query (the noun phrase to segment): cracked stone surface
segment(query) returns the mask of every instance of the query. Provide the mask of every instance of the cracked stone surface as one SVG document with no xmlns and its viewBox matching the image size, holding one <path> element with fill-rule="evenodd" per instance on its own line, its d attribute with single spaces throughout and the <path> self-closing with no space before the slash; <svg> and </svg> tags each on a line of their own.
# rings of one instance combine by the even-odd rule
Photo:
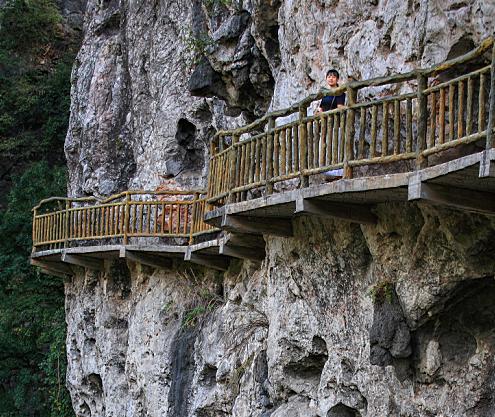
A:
<svg viewBox="0 0 495 417">
<path fill-rule="evenodd" d="M 132 263 L 116 263 L 105 273 L 80 272 L 66 285 L 69 359 L 68 384 L 78 416 L 231 416 L 235 417 L 300 416 L 492 416 L 495 410 L 494 396 L 495 310 L 492 301 L 495 294 L 495 222 L 490 218 L 406 203 L 381 205 L 375 210 L 380 222 L 373 227 L 301 216 L 296 222 L 294 238 L 267 238 L 267 257 L 261 264 L 235 261 L 224 275 L 179 263 L 171 270 L 157 270 Z M 379 299 L 372 290 L 383 287 L 384 282 L 391 284 L 392 294 Z M 437 252 L 440 247 L 444 253 L 436 258 L 423 254 Z"/>
<path fill-rule="evenodd" d="M 383 204 L 374 208 L 380 222 L 374 227 L 302 217 L 295 222 L 295 238 L 267 238 L 267 255 L 261 264 L 236 261 L 225 275 L 178 264 L 169 271 L 115 262 L 105 274 L 80 271 L 66 286 L 68 371 L 67 382 L 78 417 L 128 416 L 193 417 L 341 417 L 390 416 L 413 417 L 487 417 L 495 414 L 495 354 L 494 261 L 495 224 L 492 218 L 412 204 Z M 492 32 L 495 25 L 495 4 L 489 1 L 391 0 L 248 0 L 227 8 L 217 1 L 88 1 L 84 24 L 84 40 L 74 68 L 70 125 L 66 142 L 70 195 L 107 195 L 130 188 L 154 189 L 171 177 L 183 188 L 204 186 L 208 159 L 208 141 L 215 129 L 240 125 L 272 109 L 282 108 L 320 89 L 327 67 L 338 67 L 344 80 L 367 78 L 432 65 L 467 51 Z M 391 284 L 392 297 L 377 303 L 369 293 L 384 283 Z"/>
</svg>

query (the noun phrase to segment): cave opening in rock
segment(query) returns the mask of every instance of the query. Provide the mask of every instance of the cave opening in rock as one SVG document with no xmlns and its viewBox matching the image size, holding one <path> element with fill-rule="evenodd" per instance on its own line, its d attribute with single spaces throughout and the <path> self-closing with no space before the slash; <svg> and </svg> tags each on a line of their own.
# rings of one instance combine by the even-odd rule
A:
<svg viewBox="0 0 495 417">
<path fill-rule="evenodd" d="M 361 417 L 361 415 L 358 410 L 355 409 L 345 405 L 346 404 L 340 403 L 331 408 L 327 413 L 327 417 Z"/>
<path fill-rule="evenodd" d="M 328 358 L 328 352 L 326 342 L 320 336 L 313 336 L 311 351 L 301 358 L 290 362 L 284 367 L 284 370 L 288 376 L 309 381 L 316 383 L 320 380 L 323 369 Z"/>
<path fill-rule="evenodd" d="M 197 129 L 195 125 L 185 118 L 182 118 L 178 120 L 175 138 L 178 145 L 182 153 L 182 170 L 192 170 L 202 168 L 204 164 L 203 150 L 197 147 L 196 141 L 197 133 Z"/>
</svg>

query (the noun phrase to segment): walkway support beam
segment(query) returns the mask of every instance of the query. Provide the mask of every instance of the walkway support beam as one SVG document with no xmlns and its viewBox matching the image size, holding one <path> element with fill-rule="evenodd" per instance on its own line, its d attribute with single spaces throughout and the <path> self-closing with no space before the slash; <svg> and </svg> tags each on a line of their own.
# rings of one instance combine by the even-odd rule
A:
<svg viewBox="0 0 495 417">
<path fill-rule="evenodd" d="M 408 193 L 408 201 L 421 200 L 434 205 L 440 205 L 463 210 L 484 214 L 495 215 L 495 194 L 466 189 L 447 186 L 431 183 L 422 182 L 417 175 L 410 178 Z"/>
<path fill-rule="evenodd" d="M 234 215 L 224 215 L 222 222 L 222 229 L 233 232 L 236 232 L 252 234 L 266 234 L 284 237 L 293 237 L 293 232 L 292 223 L 290 219 L 271 217 L 258 217 Z"/>
<path fill-rule="evenodd" d="M 347 221 L 354 223 L 365 224 L 377 224 L 377 218 L 371 211 L 370 207 L 367 205 L 338 203 L 330 201 L 318 200 L 314 199 L 310 200 L 301 198 L 296 201 L 296 207 L 295 214 L 305 214 L 326 217 L 330 217 Z"/>
</svg>

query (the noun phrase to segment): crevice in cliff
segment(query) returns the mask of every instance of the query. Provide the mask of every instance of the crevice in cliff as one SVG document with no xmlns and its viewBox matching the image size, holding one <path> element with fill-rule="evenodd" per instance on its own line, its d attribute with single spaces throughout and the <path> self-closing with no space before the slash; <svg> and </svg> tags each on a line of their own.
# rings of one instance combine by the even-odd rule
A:
<svg viewBox="0 0 495 417">
<path fill-rule="evenodd" d="M 182 161 L 181 166 L 181 171 L 188 170 L 192 170 L 198 167 L 203 167 L 205 162 L 204 159 L 204 153 L 202 148 L 198 148 L 196 143 L 197 129 L 195 125 L 187 119 L 181 118 L 177 124 L 177 128 L 175 137 L 182 154 L 181 157 Z M 173 174 L 177 176 L 177 173 Z"/>
<path fill-rule="evenodd" d="M 197 16 L 194 21 L 193 41 L 194 45 L 202 45 L 201 52 L 202 58 L 195 68 L 189 80 L 189 90 L 192 95 L 202 97 L 218 97 L 227 103 L 226 114 L 232 116 L 238 116 L 243 112 L 248 120 L 264 114 L 270 103 L 275 83 L 273 75 L 274 68 L 279 67 L 280 55 L 278 43 L 278 24 L 275 13 L 275 22 L 260 22 L 259 34 L 252 14 L 245 10 L 239 10 L 215 9 L 215 16 L 204 16 L 204 22 L 199 24 Z M 197 33 L 200 27 L 202 31 L 205 26 L 209 28 L 209 32 Z M 260 19 L 255 12 L 254 17 Z M 256 33 L 259 39 L 255 39 Z"/>
<path fill-rule="evenodd" d="M 202 370 L 200 374 L 199 380 L 202 385 L 208 387 L 214 387 L 216 384 L 216 376 L 217 370 L 218 370 L 216 366 L 210 364 L 206 364 Z"/>
<path fill-rule="evenodd" d="M 327 417 L 361 417 L 361 415 L 358 410 L 341 403 L 339 403 L 331 408 L 327 413 Z"/>
<path fill-rule="evenodd" d="M 319 383 L 323 369 L 328 358 L 328 352 L 326 343 L 320 336 L 314 336 L 313 338 L 311 347 L 309 352 L 303 353 L 299 358 L 291 360 L 284 368 L 284 372 L 289 378 L 294 379 L 303 380 L 315 385 Z M 293 346 L 292 350 L 296 351 L 300 349 Z"/>
<path fill-rule="evenodd" d="M 192 388 L 192 383 L 195 369 L 194 352 L 194 346 L 198 333 L 198 327 L 182 327 L 176 334 L 172 343 L 171 349 L 172 355 L 170 380 L 171 378 L 171 384 L 168 397 L 168 401 L 170 412 L 169 417 L 182 417 L 188 415 L 189 405 L 188 398 Z"/>
<path fill-rule="evenodd" d="M 472 366 L 476 365 L 489 371 L 493 368 L 493 359 L 488 360 L 478 355 L 477 351 L 479 346 L 488 346 L 491 350 L 495 349 L 495 306 L 493 302 L 495 295 L 495 280 L 491 277 L 460 282 L 442 302 L 443 309 L 433 316 L 413 333 L 413 342 L 414 376 L 419 383 L 440 385 L 449 384 L 460 374 L 467 373 Z M 480 404 L 481 409 L 487 403 L 493 403 L 495 399 L 492 388 L 493 382 L 493 376 L 488 371 L 482 378 L 482 384 L 485 393 L 491 393 L 484 396 Z"/>
<path fill-rule="evenodd" d="M 370 330 L 370 364 L 381 366 L 393 365 L 395 369 L 397 376 L 400 380 L 404 380 L 409 376 L 410 372 L 409 358 L 411 354 L 411 340 L 410 331 L 393 285 L 386 282 L 377 284 L 373 290 L 374 306 L 372 326 Z"/>
</svg>

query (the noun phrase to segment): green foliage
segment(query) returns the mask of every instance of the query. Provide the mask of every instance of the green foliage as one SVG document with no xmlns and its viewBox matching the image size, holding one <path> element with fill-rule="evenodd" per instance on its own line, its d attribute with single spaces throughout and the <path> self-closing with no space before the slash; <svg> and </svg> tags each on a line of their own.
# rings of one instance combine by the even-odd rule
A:
<svg viewBox="0 0 495 417">
<path fill-rule="evenodd" d="M 0 192 L 0 282 L 0 417 L 67 417 L 74 416 L 65 384 L 66 356 L 63 281 L 58 278 L 42 275 L 30 265 L 32 207 L 41 199 L 53 195 L 65 194 L 66 175 L 64 165 L 63 144 L 68 124 L 70 96 L 70 73 L 75 51 L 75 43 L 65 35 L 56 0 L 8 0 L 0 11 L 0 178 L 11 182 L 10 193 Z"/>
<path fill-rule="evenodd" d="M 184 282 L 188 285 L 188 298 L 190 301 L 189 306 L 185 311 L 182 320 L 182 328 L 194 327 L 202 323 L 203 319 L 216 309 L 220 305 L 224 302 L 223 298 L 212 290 L 211 285 L 215 283 L 213 281 L 209 282 L 203 277 L 197 275 L 192 268 L 191 269 L 182 273 L 178 273 L 184 278 Z"/>
<path fill-rule="evenodd" d="M 394 285 L 391 281 L 383 281 L 376 284 L 369 292 L 369 294 L 375 304 L 382 304 L 386 302 L 390 304 L 393 301 Z"/>
<path fill-rule="evenodd" d="M 3 7 L 0 12 L 0 48 L 17 54 L 22 54 L 36 55 L 40 52 L 46 52 L 54 41 L 58 39 L 61 34 L 61 17 L 54 1 L 52 0 L 9 0 Z M 34 54 L 33 51 L 38 51 Z"/>
<path fill-rule="evenodd" d="M 8 181 L 13 173 L 21 173 L 22 167 L 40 159 L 47 159 L 53 164 L 64 164 L 63 145 L 68 123 L 70 96 L 70 76 L 72 64 L 75 54 L 75 43 L 69 38 L 61 37 L 61 19 L 54 0 L 9 0 L 0 11 L 0 177 Z"/>
<path fill-rule="evenodd" d="M 63 193 L 65 186 L 65 173 L 63 168 L 50 168 L 46 162 L 40 162 L 32 166 L 16 181 L 8 197 L 8 205 L 6 210 L 0 213 L 0 235 L 9 237 L 0 241 L 0 416 L 40 416 L 63 417 L 72 415 L 68 394 L 65 388 L 65 329 L 63 283 L 59 278 L 44 276 L 29 266 L 28 260 L 31 247 L 31 207 L 39 200 L 50 195 Z"/>
<path fill-rule="evenodd" d="M 215 294 L 211 294 L 208 290 L 202 289 L 198 292 L 198 296 L 195 301 L 197 304 L 186 311 L 182 323 L 182 327 L 193 327 L 197 325 L 204 317 L 215 309 L 223 301 Z"/>
<path fill-rule="evenodd" d="M 207 54 L 208 49 L 214 47 L 215 43 L 211 37 L 206 33 L 201 33 L 195 36 L 192 30 L 186 35 L 184 40 L 185 46 L 189 53 L 192 57 L 192 62 L 188 63 L 190 66 L 194 66 L 198 64 Z"/>
</svg>

